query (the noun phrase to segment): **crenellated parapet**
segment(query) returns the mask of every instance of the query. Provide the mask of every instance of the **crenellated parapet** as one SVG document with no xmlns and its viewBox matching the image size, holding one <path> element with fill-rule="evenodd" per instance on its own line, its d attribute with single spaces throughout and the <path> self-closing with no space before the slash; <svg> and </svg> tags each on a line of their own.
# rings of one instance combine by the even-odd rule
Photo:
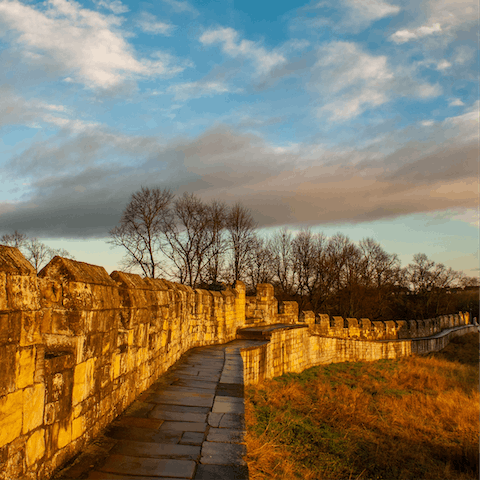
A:
<svg viewBox="0 0 480 480">
<path fill-rule="evenodd" d="M 256 296 L 246 296 L 246 307 L 245 316 L 247 325 L 269 325 L 279 323 L 292 324 L 298 322 L 299 312 L 298 303 L 295 301 L 278 301 L 274 295 L 274 287 L 270 284 L 259 284 L 256 288 Z"/>
<path fill-rule="evenodd" d="M 300 321 L 308 317 L 312 334 L 326 337 L 339 338 L 347 338 L 376 341 L 383 340 L 410 339 L 428 337 L 441 332 L 446 329 L 453 328 L 459 326 L 468 325 L 470 322 L 468 313 L 459 312 L 458 314 L 440 316 L 432 319 L 420 320 L 407 320 L 371 321 L 367 318 L 345 318 L 338 316 L 331 316 L 324 314 L 320 314 L 314 317 L 313 312 L 302 312 L 300 316 Z M 315 324 L 311 319 L 315 317 Z"/>
</svg>

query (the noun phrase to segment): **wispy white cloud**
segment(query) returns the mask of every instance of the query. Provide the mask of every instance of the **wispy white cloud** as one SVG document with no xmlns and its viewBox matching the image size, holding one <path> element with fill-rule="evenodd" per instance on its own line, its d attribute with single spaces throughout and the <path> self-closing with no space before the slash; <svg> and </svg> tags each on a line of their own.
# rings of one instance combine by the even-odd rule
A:
<svg viewBox="0 0 480 480">
<path fill-rule="evenodd" d="M 159 21 L 155 16 L 147 12 L 142 12 L 136 21 L 137 26 L 139 26 L 144 32 L 152 34 L 159 34 L 167 36 L 170 36 L 173 32 L 177 26 L 171 24 Z"/>
<path fill-rule="evenodd" d="M 212 80 L 213 81 L 203 80 L 205 81 L 189 82 L 169 86 L 166 92 L 174 95 L 175 100 L 183 101 L 194 98 L 199 98 L 205 96 L 212 96 L 220 94 L 225 94 L 233 91 L 224 83 L 225 82 Z M 233 90 L 238 93 L 238 89 Z"/>
<path fill-rule="evenodd" d="M 357 44 L 350 42 L 333 42 L 318 49 L 318 60 L 314 67 L 310 87 L 318 93 L 320 97 L 325 99 L 325 103 L 318 111 L 318 117 L 324 117 L 326 113 L 330 119 L 336 121 L 343 121 L 356 117 L 368 109 L 382 105 L 396 97 L 409 95 L 424 98 L 429 98 L 437 96 L 441 93 L 441 88 L 437 85 L 432 85 L 415 79 L 415 70 L 400 67 L 394 68 L 390 66 L 387 57 L 383 55 L 375 56 L 365 52 Z"/>
<path fill-rule="evenodd" d="M 455 99 L 451 99 L 449 103 L 449 106 L 463 106 L 465 105 L 463 101 L 457 98 L 453 98 Z"/>
<path fill-rule="evenodd" d="M 26 62 L 47 65 L 53 59 L 63 70 L 69 79 L 82 83 L 91 88 L 109 89 L 117 87 L 127 80 L 142 77 L 169 76 L 184 70 L 185 66 L 172 57 L 159 53 L 156 60 L 138 58 L 134 50 L 117 28 L 122 21 L 116 16 L 105 16 L 97 12 L 83 8 L 72 0 L 48 0 L 46 10 L 42 11 L 40 6 L 25 5 L 16 0 L 10 1 L 2 0 L 0 4 L 0 25 L 7 29 L 2 32 L 9 32 L 9 37 L 19 48 Z M 16 32 L 13 38 L 11 32 Z"/>
<path fill-rule="evenodd" d="M 95 3 L 99 6 L 109 10 L 118 15 L 125 13 L 129 11 L 129 8 L 125 5 L 119 0 L 95 0 Z"/>
<path fill-rule="evenodd" d="M 274 68 L 285 63 L 286 59 L 281 53 L 273 51 L 268 51 L 256 42 L 244 39 L 240 40 L 238 32 L 231 28 L 219 28 L 208 30 L 202 34 L 199 40 L 204 45 L 221 44 L 223 52 L 234 58 L 239 57 L 244 57 L 250 59 L 254 64 L 258 74 L 267 74 Z"/>
<path fill-rule="evenodd" d="M 8 86 L 0 86 L 0 127 L 8 125 L 21 125 L 33 128 L 41 128 L 46 126 L 53 126 L 70 133 L 78 133 L 98 126 L 98 122 L 83 120 L 79 118 L 75 118 L 74 113 L 68 108 L 62 105 L 52 104 L 33 98 L 28 100 L 14 92 L 13 88 Z"/>
<path fill-rule="evenodd" d="M 440 71 L 443 71 L 449 69 L 452 65 L 450 62 L 444 59 L 437 63 L 436 69 Z"/>
<path fill-rule="evenodd" d="M 400 29 L 390 36 L 390 40 L 398 44 L 420 39 L 434 35 L 451 36 L 452 39 L 456 37 L 451 33 L 461 29 L 466 29 L 467 26 L 476 24 L 478 17 L 478 5 L 470 0 L 430 0 L 425 2 L 424 8 L 427 12 L 427 19 L 420 25 L 416 25 L 409 28 Z"/>
<path fill-rule="evenodd" d="M 173 10 L 179 13 L 188 12 L 196 16 L 199 14 L 198 10 L 194 7 L 188 2 L 187 1 L 169 0 L 163 0 L 163 1 L 171 6 Z"/>
<path fill-rule="evenodd" d="M 399 6 L 388 3 L 382 0 L 342 0 L 341 4 L 345 13 L 341 25 L 354 29 L 354 31 L 358 31 L 368 27 L 369 25 L 378 20 L 387 17 L 397 15 L 401 10 Z"/>
<path fill-rule="evenodd" d="M 347 30 L 351 33 L 358 33 L 368 28 L 371 24 L 380 19 L 397 15 L 402 10 L 398 5 L 394 5 L 383 0 L 327 0 L 325 1 L 315 1 L 302 7 L 297 10 L 295 18 L 292 19 L 291 26 L 294 30 L 302 30 L 306 27 L 309 29 L 318 30 L 327 27 L 334 29 L 336 31 L 343 31 Z M 331 10 L 336 10 L 335 20 L 330 16 Z M 329 14 L 324 14 L 326 10 Z"/>
<path fill-rule="evenodd" d="M 398 44 L 405 43 L 409 41 L 431 35 L 440 33 L 442 30 L 440 23 L 435 23 L 431 25 L 423 25 L 415 29 L 407 29 L 399 30 L 390 36 L 390 40 Z"/>
</svg>

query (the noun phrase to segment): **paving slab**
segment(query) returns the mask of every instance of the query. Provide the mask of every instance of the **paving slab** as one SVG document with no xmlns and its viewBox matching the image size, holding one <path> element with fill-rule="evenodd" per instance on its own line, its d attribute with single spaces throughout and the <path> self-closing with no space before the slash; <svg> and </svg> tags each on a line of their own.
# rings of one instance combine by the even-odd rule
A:
<svg viewBox="0 0 480 480">
<path fill-rule="evenodd" d="M 243 443 L 245 438 L 245 431 L 241 430 L 232 429 L 226 428 L 210 428 L 208 434 L 206 441 L 210 442 L 231 443 Z"/>
<path fill-rule="evenodd" d="M 188 480 L 187 476 L 182 478 L 180 477 L 175 478 L 171 477 L 162 477 L 140 476 L 122 475 L 106 472 L 92 471 L 87 478 L 87 480 L 154 480 L 155 478 L 165 480 Z M 215 476 L 211 478 L 216 478 Z"/>
<path fill-rule="evenodd" d="M 233 397 L 244 398 L 244 384 L 219 383 L 216 389 L 216 396 L 226 396 Z"/>
<path fill-rule="evenodd" d="M 213 413 L 228 413 L 244 415 L 244 403 L 230 402 L 219 401 L 217 396 L 212 410 Z"/>
<path fill-rule="evenodd" d="M 137 457 L 166 458 L 198 460 L 200 453 L 200 447 L 196 446 L 156 443 L 122 440 L 112 449 L 111 454 L 125 455 Z"/>
<path fill-rule="evenodd" d="M 221 428 L 228 428 L 241 430 L 245 430 L 245 422 L 244 415 L 236 414 L 224 413 L 222 417 L 218 426 Z"/>
<path fill-rule="evenodd" d="M 244 465 L 246 464 L 242 457 L 246 454 L 246 449 L 245 445 L 239 444 L 221 443 L 205 441 L 202 445 L 202 447 L 200 463 L 205 464 L 228 465 Z"/>
<path fill-rule="evenodd" d="M 164 393 L 162 394 L 154 394 L 150 395 L 149 399 L 152 403 L 163 404 L 179 405 L 186 406 L 196 406 L 211 407 L 213 402 L 214 395 L 210 394 L 201 396 L 196 394 L 195 396 L 187 394 L 183 395 L 177 394 L 170 394 Z"/>
<path fill-rule="evenodd" d="M 192 478 L 197 464 L 193 461 L 189 460 L 161 459 L 145 458 L 123 455 L 110 455 L 103 466 L 99 470 L 103 472 L 118 473 L 125 475 L 150 476 L 180 478 Z"/>
<path fill-rule="evenodd" d="M 230 465 L 232 466 L 218 465 L 202 465 L 202 464 L 198 466 L 194 479 L 195 480 L 248 480 L 249 476 L 247 466 L 238 466 Z"/>
<path fill-rule="evenodd" d="M 105 435 L 118 440 L 129 440 L 142 442 L 165 443 L 178 443 L 181 437 L 182 432 L 174 431 L 165 431 L 161 432 L 155 429 L 151 429 L 136 427 L 121 427 L 111 426 L 106 430 Z"/>
<path fill-rule="evenodd" d="M 158 405 L 149 413 L 149 418 L 156 419 L 175 421 L 195 422 L 199 422 L 204 423 L 207 421 L 207 413 L 198 413 L 178 412 L 168 411 L 163 408 L 163 405 Z"/>
<path fill-rule="evenodd" d="M 166 404 L 159 405 L 157 404 L 153 404 L 157 407 L 169 412 L 192 413 L 202 413 L 207 414 L 211 411 L 211 407 L 189 406 L 182 405 Z"/>
<path fill-rule="evenodd" d="M 201 432 L 193 432 L 187 431 L 183 433 L 183 434 L 180 441 L 180 444 L 185 445 L 190 445 L 201 446 L 204 440 L 205 433 Z"/>
<path fill-rule="evenodd" d="M 165 421 L 160 428 L 159 432 L 173 431 L 188 432 L 186 431 L 195 432 L 205 432 L 207 427 L 206 423 L 191 422 L 171 421 Z"/>
</svg>

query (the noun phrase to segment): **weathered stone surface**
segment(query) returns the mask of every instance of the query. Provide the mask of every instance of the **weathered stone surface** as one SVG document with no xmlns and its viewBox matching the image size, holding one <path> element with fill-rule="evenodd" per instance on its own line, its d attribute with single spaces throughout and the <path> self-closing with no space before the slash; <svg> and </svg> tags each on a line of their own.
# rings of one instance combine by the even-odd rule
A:
<svg viewBox="0 0 480 480">
<path fill-rule="evenodd" d="M 28 467 L 30 467 L 36 462 L 44 456 L 45 452 L 45 435 L 43 429 L 38 429 L 29 437 L 26 443 L 26 462 Z"/>
<path fill-rule="evenodd" d="M 196 473 L 194 479 L 199 480 L 248 480 L 249 477 L 248 472 L 248 466 L 205 465 L 199 465 Z"/>
<path fill-rule="evenodd" d="M 242 457 L 246 454 L 246 446 L 241 444 L 219 443 L 205 441 L 202 446 L 200 463 L 204 464 L 227 465 L 244 465 L 246 464 Z"/>
<path fill-rule="evenodd" d="M 22 422 L 23 392 L 22 390 L 0 397 L 0 447 L 1 447 L 9 443 L 18 437 L 22 431 Z"/>
<path fill-rule="evenodd" d="M 192 478 L 194 473 L 195 465 L 195 461 L 186 460 L 158 459 L 119 455 L 111 455 L 106 462 L 101 468 L 102 472 L 120 473 L 122 474 L 164 477 L 169 476 L 173 478 Z"/>
<path fill-rule="evenodd" d="M 122 440 L 112 449 L 111 454 L 122 455 L 126 455 L 138 457 L 165 458 L 185 459 L 196 460 L 200 457 L 200 447 L 198 446 L 168 444 L 141 442 L 130 441 Z"/>
</svg>

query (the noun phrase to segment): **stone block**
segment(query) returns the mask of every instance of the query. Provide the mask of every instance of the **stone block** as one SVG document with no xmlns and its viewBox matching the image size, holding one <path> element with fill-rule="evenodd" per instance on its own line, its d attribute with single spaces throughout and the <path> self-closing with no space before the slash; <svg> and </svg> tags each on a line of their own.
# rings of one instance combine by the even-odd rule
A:
<svg viewBox="0 0 480 480">
<path fill-rule="evenodd" d="M 397 338 L 397 326 L 395 322 L 390 320 L 386 320 L 388 321 L 384 321 L 385 327 L 385 339 L 393 339 Z"/>
<path fill-rule="evenodd" d="M 76 405 L 84 400 L 92 393 L 94 387 L 95 377 L 94 375 L 95 359 L 91 358 L 75 366 L 72 397 L 72 404 Z"/>
<path fill-rule="evenodd" d="M 15 390 L 16 371 L 16 351 L 17 349 L 15 345 L 4 345 L 0 347 L 0 396 L 2 396 L 12 392 Z"/>
<path fill-rule="evenodd" d="M 42 384 L 36 384 L 32 387 L 27 388 L 24 390 L 23 401 L 23 434 L 27 433 L 42 425 L 44 416 L 45 394 L 45 386 Z"/>
<path fill-rule="evenodd" d="M 93 310 L 94 301 L 91 286 L 92 285 L 86 283 L 71 281 L 63 284 L 63 306 L 70 310 Z"/>
<path fill-rule="evenodd" d="M 386 333 L 386 327 L 384 322 L 380 321 L 372 321 L 374 338 L 379 340 L 384 339 L 385 339 Z"/>
<path fill-rule="evenodd" d="M 20 313 L 21 319 L 20 346 L 25 346 L 37 344 L 42 343 L 42 337 L 41 333 L 42 323 L 42 317 L 40 312 L 26 311 Z"/>
<path fill-rule="evenodd" d="M 38 284 L 40 295 L 40 304 L 42 308 L 60 307 L 62 304 L 62 287 L 61 283 L 57 281 L 52 279 L 38 278 Z"/>
<path fill-rule="evenodd" d="M 26 451 L 25 449 L 26 457 L 26 462 L 28 467 L 30 467 L 36 462 L 44 456 L 45 452 L 45 433 L 43 429 L 38 429 L 30 435 L 26 443 Z"/>
<path fill-rule="evenodd" d="M 53 425 L 53 436 L 56 443 L 57 449 L 62 449 L 72 441 L 72 424 L 69 418 L 66 420 L 62 421 Z"/>
<path fill-rule="evenodd" d="M 5 312 L 0 314 L 0 345 L 4 345 L 10 343 L 19 343 L 20 339 L 21 323 L 21 312 Z"/>
<path fill-rule="evenodd" d="M 7 296 L 6 285 L 7 277 L 5 272 L 4 271 L 0 271 L 0 311 L 4 311 L 8 309 L 7 300 Z"/>
<path fill-rule="evenodd" d="M 33 384 L 35 371 L 36 353 L 36 349 L 33 347 L 28 347 L 26 348 L 20 348 L 16 353 L 16 379 L 15 383 L 17 389 L 22 389 L 28 386 Z"/>
<path fill-rule="evenodd" d="M 36 276 L 11 275 L 7 277 L 6 288 L 7 292 L 8 308 L 11 310 L 28 311 L 37 310 L 40 306 L 38 285 Z"/>
<path fill-rule="evenodd" d="M 17 391 L 0 397 L 0 448 L 11 442 L 21 434 L 22 430 L 23 391 Z"/>
</svg>

